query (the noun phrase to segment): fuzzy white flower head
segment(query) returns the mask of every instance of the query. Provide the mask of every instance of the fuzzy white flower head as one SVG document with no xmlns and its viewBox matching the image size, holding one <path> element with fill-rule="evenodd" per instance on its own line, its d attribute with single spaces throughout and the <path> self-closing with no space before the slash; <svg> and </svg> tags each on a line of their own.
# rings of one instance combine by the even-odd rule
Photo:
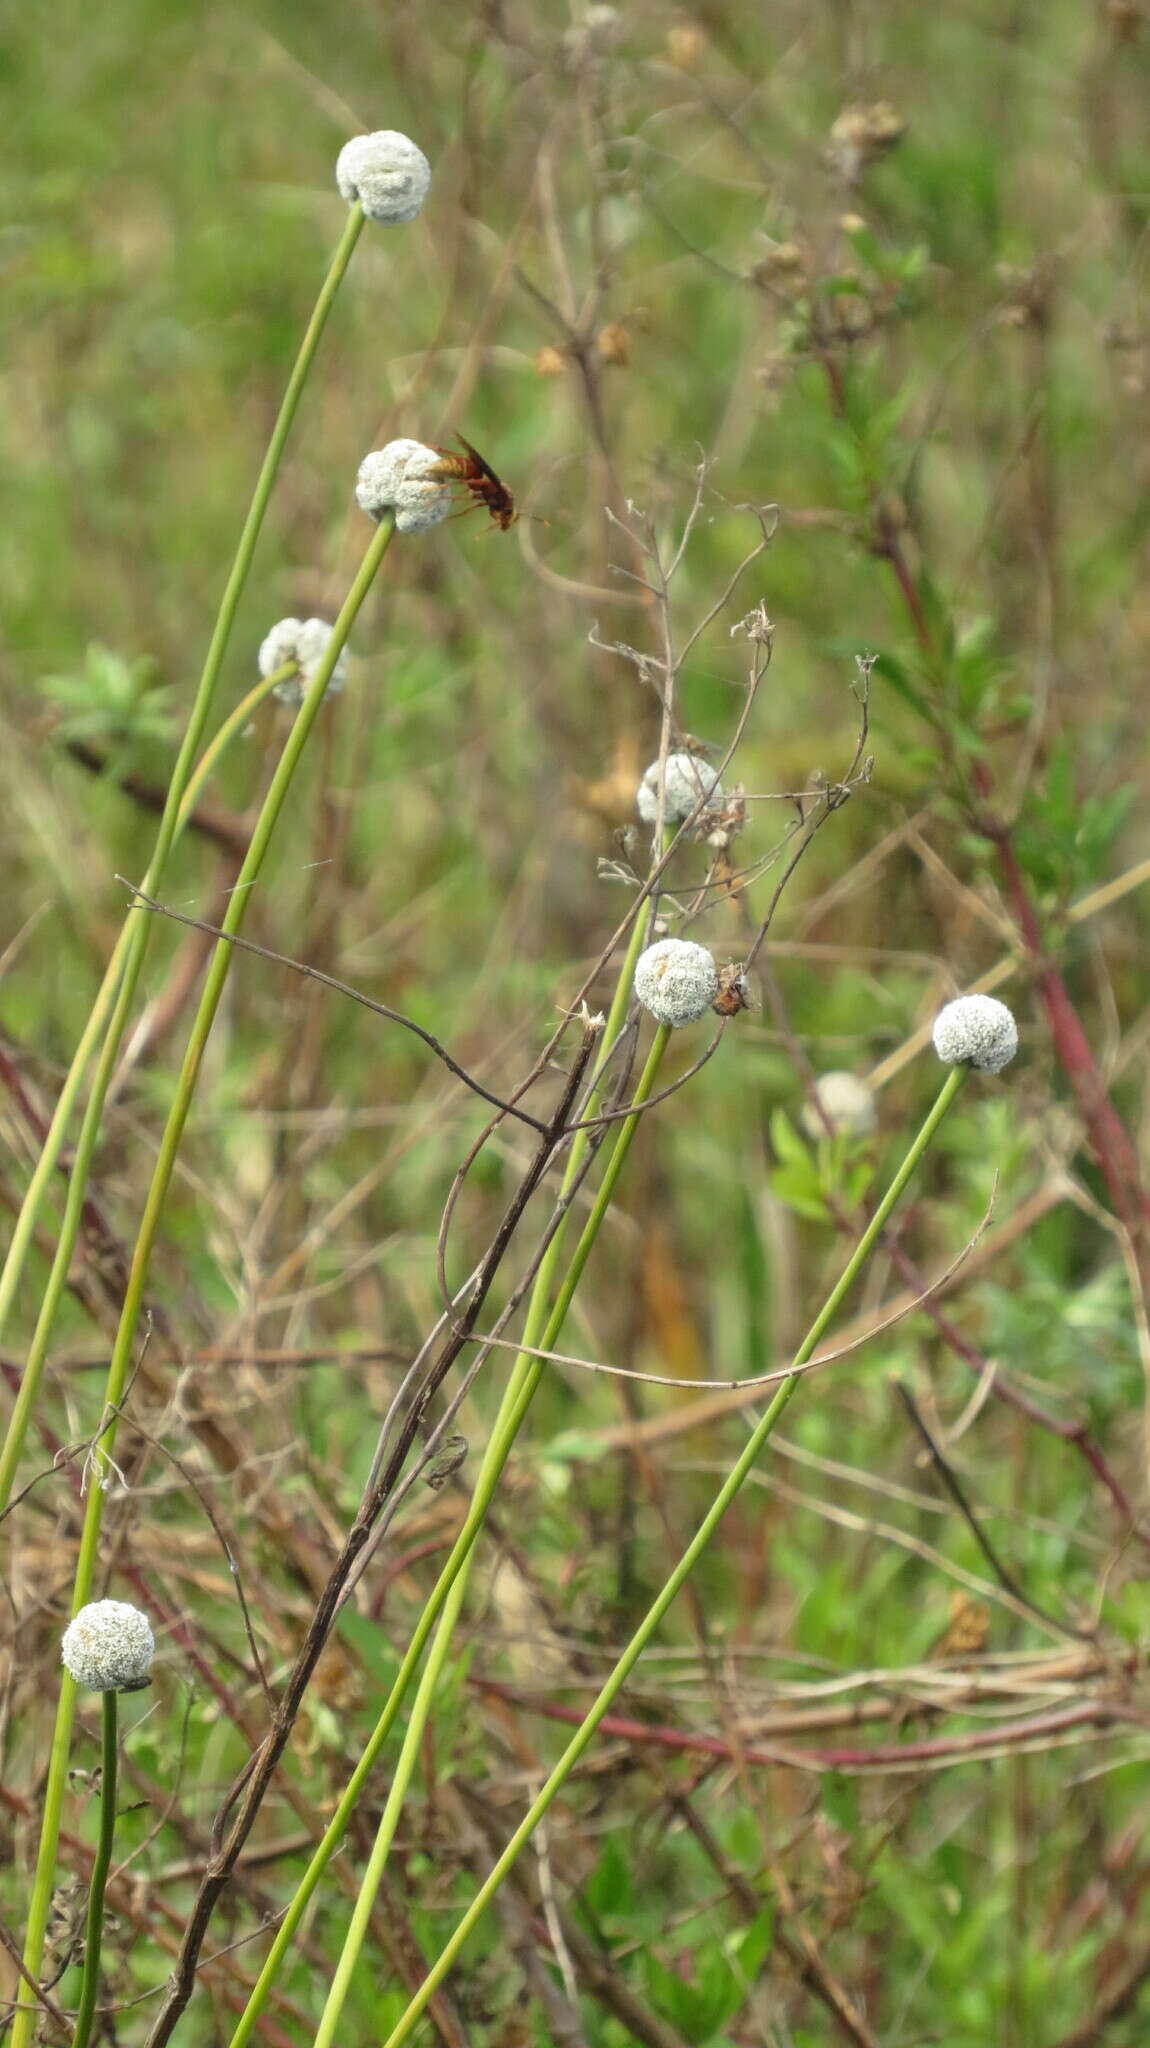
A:
<svg viewBox="0 0 1150 2048">
<path fill-rule="evenodd" d="M 814 1100 L 804 1105 L 801 1118 L 804 1130 L 815 1140 L 826 1137 L 828 1124 L 833 1132 L 859 1137 L 869 1135 L 875 1129 L 876 1111 L 874 1094 L 864 1081 L 846 1070 L 832 1070 L 818 1077 L 813 1088 Z"/>
<path fill-rule="evenodd" d="M 425 155 L 412 140 L 398 131 L 384 130 L 355 137 L 344 146 L 337 159 L 336 178 L 341 195 L 350 206 L 358 200 L 367 216 L 375 221 L 396 224 L 408 223 L 418 215 L 428 194 L 432 171 Z"/>
<path fill-rule="evenodd" d="M 952 1001 L 940 1011 L 933 1028 L 933 1043 L 939 1058 L 948 1065 L 965 1065 L 986 1073 L 998 1073 L 1012 1060 L 1018 1049 L 1018 1031 L 1013 1014 L 1005 1004 L 986 994 L 971 994 Z"/>
<path fill-rule="evenodd" d="M 665 790 L 664 823 L 679 824 L 695 809 L 701 798 L 706 798 L 708 810 L 722 803 L 723 794 L 716 771 L 694 754 L 676 751 L 667 756 L 665 767 Z M 639 817 L 644 823 L 653 824 L 656 819 L 660 765 L 657 760 L 646 769 L 639 785 L 636 798 Z"/>
<path fill-rule="evenodd" d="M 442 521 L 452 507 L 452 496 L 448 484 L 428 478 L 427 471 L 442 459 L 437 450 L 415 440 L 400 438 L 365 456 L 357 474 L 356 497 L 361 509 L 379 521 L 387 511 L 394 511 L 397 530 L 404 533 L 419 533 Z"/>
<path fill-rule="evenodd" d="M 719 979 L 714 959 L 708 950 L 697 943 L 674 938 L 666 938 L 647 948 L 640 956 L 635 968 L 634 985 L 636 996 L 659 1023 L 677 1027 L 696 1021 L 704 1015 L 719 993 Z"/>
<path fill-rule="evenodd" d="M 85 1605 L 69 1624 L 62 1638 L 62 1661 L 78 1686 L 99 1691 L 135 1690 L 147 1681 L 155 1652 L 154 1636 L 146 1615 L 132 1604 L 106 1599 Z"/>
<path fill-rule="evenodd" d="M 288 662 L 295 662 L 299 674 L 276 685 L 272 693 L 278 700 L 291 704 L 299 704 L 331 639 L 332 627 L 326 622 L 315 617 L 305 621 L 289 617 L 277 622 L 262 642 L 258 653 L 258 666 L 260 677 L 267 677 Z M 346 649 L 338 657 L 327 688 L 335 694 L 342 688 L 346 675 Z"/>
<path fill-rule="evenodd" d="M 569 55 L 576 59 L 600 51 L 613 41 L 620 28 L 620 11 L 616 6 L 605 4 L 592 4 L 585 8 L 581 19 L 563 33 L 563 44 Z"/>
</svg>

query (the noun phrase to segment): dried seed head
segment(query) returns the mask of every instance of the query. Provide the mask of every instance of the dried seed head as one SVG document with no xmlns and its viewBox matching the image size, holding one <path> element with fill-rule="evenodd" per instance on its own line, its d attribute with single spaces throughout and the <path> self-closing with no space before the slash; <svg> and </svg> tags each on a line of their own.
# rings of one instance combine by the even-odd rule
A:
<svg viewBox="0 0 1150 2048">
<path fill-rule="evenodd" d="M 753 283 L 760 285 L 775 285 L 800 278 L 806 267 L 806 255 L 801 245 L 792 240 L 778 241 L 763 236 L 764 251 L 747 273 Z"/>
<path fill-rule="evenodd" d="M 998 1073 L 1012 1060 L 1018 1049 L 1018 1031 L 1013 1014 L 1005 1004 L 986 994 L 971 994 L 952 1001 L 940 1011 L 933 1028 L 933 1043 L 940 1060 L 949 1065 L 965 1065 L 986 1073 Z"/>
<path fill-rule="evenodd" d="M 427 158 L 411 139 L 396 131 L 385 130 L 355 137 L 341 149 L 336 166 L 336 179 L 341 194 L 350 206 L 358 200 L 367 216 L 378 222 L 400 224 L 412 221 L 420 212 L 430 187 L 431 171 Z"/>
<path fill-rule="evenodd" d="M 832 126 L 825 156 L 831 167 L 849 184 L 853 184 L 869 166 L 891 152 L 905 136 L 907 124 L 887 101 L 868 105 L 853 105 L 844 109 Z"/>
<path fill-rule="evenodd" d="M 706 799 L 707 811 L 722 803 L 723 794 L 716 771 L 696 755 L 684 751 L 667 755 L 665 767 L 665 788 L 664 823 L 680 824 L 695 808 L 701 799 Z M 647 768 L 638 787 L 636 798 L 640 820 L 651 825 L 656 820 L 660 764 L 657 760 Z"/>
<path fill-rule="evenodd" d="M 300 703 L 330 642 L 333 628 L 326 622 L 315 617 L 304 621 L 289 617 L 277 622 L 262 642 L 258 653 L 258 666 L 260 677 L 267 677 L 288 662 L 296 663 L 298 674 L 276 685 L 272 693 L 280 701 L 290 704 Z M 340 651 L 327 688 L 335 694 L 341 689 L 346 678 L 346 651 Z"/>
<path fill-rule="evenodd" d="M 85 1605 L 67 1626 L 62 1639 L 62 1661 L 77 1685 L 97 1691 L 133 1690 L 147 1682 L 155 1651 L 153 1632 L 145 1614 L 131 1604 L 108 1599 Z"/>
<path fill-rule="evenodd" d="M 667 32 L 665 39 L 665 51 L 668 61 L 678 68 L 690 71 L 696 69 L 702 58 L 706 48 L 706 37 L 701 27 L 692 21 L 673 25 Z"/>
<path fill-rule="evenodd" d="M 428 477 L 427 471 L 442 460 L 437 450 L 412 439 L 400 438 L 367 455 L 359 467 L 355 494 L 360 507 L 377 521 L 393 510 L 398 531 L 411 534 L 425 531 L 445 518 L 453 505 L 449 484 Z"/>
<path fill-rule="evenodd" d="M 814 1100 L 804 1105 L 801 1120 L 806 1133 L 815 1140 L 826 1137 L 828 1123 L 832 1131 L 852 1136 L 869 1135 L 876 1126 L 876 1107 L 874 1095 L 866 1083 L 848 1071 L 832 1070 L 818 1077 L 813 1086 Z"/>
<path fill-rule="evenodd" d="M 600 329 L 596 337 L 596 347 L 601 360 L 606 364 L 624 367 L 629 363 L 631 350 L 630 337 L 627 329 L 621 322 L 611 322 Z"/>
<path fill-rule="evenodd" d="M 707 949 L 696 943 L 668 937 L 645 949 L 636 965 L 634 986 L 637 997 L 659 1023 L 679 1028 L 704 1016 L 719 994 L 719 977 L 713 957 Z"/>
</svg>

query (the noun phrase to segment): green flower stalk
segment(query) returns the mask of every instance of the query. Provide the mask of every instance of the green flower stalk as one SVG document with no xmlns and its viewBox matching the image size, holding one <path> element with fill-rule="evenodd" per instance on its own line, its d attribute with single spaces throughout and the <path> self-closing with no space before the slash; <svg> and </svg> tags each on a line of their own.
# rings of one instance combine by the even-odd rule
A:
<svg viewBox="0 0 1150 2048">
<path fill-rule="evenodd" d="M 546 1782 L 382 2048 L 398 2048 L 407 2039 L 493 1897 L 593 1739 L 596 1732 L 753 1467 L 800 1382 L 801 1368 L 809 1359 L 862 1270 L 901 1195 L 962 1085 L 964 1066 L 954 1066 L 845 1269 L 796 1354 L 788 1377 L 783 1380 L 691 1541 L 647 1613 Z"/>
<path fill-rule="evenodd" d="M 549 1309 L 567 1218 L 551 1237 L 533 1285 L 520 1351 L 505 1389 L 481 1466 L 468 1516 L 411 1636 L 389 1697 L 339 1804 L 278 1927 L 271 1947 L 229 2047 L 245 2048 L 269 1996 L 296 1931 L 359 1802 L 364 1785 L 394 1725 L 437 1621 L 439 1628 L 375 1846 L 321 2024 L 330 2035 L 342 2007 L 384 1867 L 417 1748 L 411 1729 L 425 1726 L 440 1669 L 465 1596 L 473 1552 L 501 1476 L 540 1381 L 545 1362 L 533 1353 L 555 1347 L 637 1126 L 639 1107 L 652 1090 L 670 1032 L 666 1026 L 657 1032 L 633 1101 L 636 1112 L 621 1123 L 610 1160 L 554 1307 Z M 598 1102 L 605 1074 L 624 1026 L 645 924 L 642 914 L 636 915 L 591 1079 L 589 1108 Z M 561 1190 L 561 1198 L 575 1187 L 592 1134 L 583 1128 L 573 1138 Z"/>
<path fill-rule="evenodd" d="M 88 2048 L 95 2017 L 99 1984 L 106 1883 L 111 1863 L 114 1840 L 118 1775 L 118 1695 L 114 1689 L 105 1689 L 101 1701 L 101 1726 L 100 1831 L 90 1879 L 83 1965 L 83 1975 L 72 2048 Z"/>
<path fill-rule="evenodd" d="M 104 1104 L 137 990 L 150 935 L 150 918 L 129 915 L 72 1061 L 20 1211 L 0 1276 L 0 1333 L 12 1311 L 43 1204 L 55 1175 L 89 1063 L 102 1036 L 102 1047 L 70 1169 L 68 1195 L 34 1342 L 0 1456 L 0 1514 L 8 1505 L 42 1371 L 47 1345 L 62 1299 L 80 1227 L 89 1173 L 102 1119 Z M 337 291 L 344 277 L 365 219 L 362 210 L 354 205 L 324 281 L 298 355 L 263 462 L 224 591 L 201 677 L 172 775 L 152 857 L 142 885 L 149 895 L 159 891 L 184 817 L 183 800 L 206 731 L 226 650 L 284 450 Z"/>
<path fill-rule="evenodd" d="M 106 1883 L 111 1862 L 115 1828 L 118 1767 L 118 1692 L 139 1690 L 147 1685 L 155 1648 L 151 1626 L 142 1611 L 127 1603 L 106 1599 L 81 1608 L 65 1631 L 61 1644 L 62 1661 L 74 1684 L 102 1693 L 102 1754 L 100 1784 L 100 1830 L 90 1879 L 81 1993 L 72 2048 L 89 2048 L 98 1992 Z"/>
<path fill-rule="evenodd" d="M 367 1933 L 410 1782 L 418 1760 L 466 1594 L 474 1555 L 474 1537 L 458 1566 L 445 1598 L 434 1642 L 418 1688 L 368 1865 L 361 1884 L 324 2010 L 313 2041 L 313 2048 L 332 2048 L 351 1981 Z M 633 1112 L 619 1125 L 610 1159 L 557 1300 L 541 1336 L 540 1350 L 551 1350 L 558 1341 L 583 1270 L 601 1226 L 639 1122 L 642 1105 L 652 1093 L 671 1030 L 665 1023 L 657 1031 L 633 1099 Z M 475 1537 L 539 1383 L 545 1361 L 522 1352 L 512 1374 L 480 1472 L 472 1509 L 482 1509 Z"/>
<path fill-rule="evenodd" d="M 49 1279 L 0 1458 L 0 1514 L 7 1502 L 39 1383 L 58 1304 L 58 1269 L 65 1282 L 75 1235 L 71 1220 L 73 1203 L 78 1219 L 86 1190 L 87 1170 L 80 1171 L 80 1160 L 87 1157 L 81 1141 L 69 1178 L 69 1195 Z M 295 664 L 285 664 L 263 677 L 239 702 L 218 729 L 190 777 L 178 812 L 173 846 L 183 834 L 206 787 L 230 745 L 245 732 L 258 705 L 290 684 Z M 67 1093 L 74 1078 L 82 1078 L 82 1065 L 102 1022 L 108 1017 L 139 923 L 129 915 L 119 936 L 65 1086 Z M 112 1056 L 118 1053 L 121 1031 L 117 1028 Z M 97 1091 L 103 1101 L 104 1087 Z"/>
<path fill-rule="evenodd" d="M 326 648 L 317 665 L 271 781 L 223 921 L 224 934 L 214 948 L 161 1143 L 136 1242 L 105 1388 L 104 1414 L 111 1418 L 100 1439 L 101 1452 L 111 1457 L 116 1434 L 116 1416 L 130 1372 L 152 1251 L 210 1031 L 221 999 L 234 951 L 227 938 L 239 930 L 325 690 L 356 618 L 395 531 L 393 518 L 385 518 L 374 533 Z M 67 1676 L 62 1684 L 45 1795 L 41 1836 L 23 1959 L 29 1974 L 38 1975 L 46 1926 L 67 1775 L 68 1757 L 76 1690 Z M 75 1601 L 83 1604 L 94 1581 L 104 1496 L 99 1484 L 88 1491 L 75 1578 Z M 29 2048 L 34 2009 L 21 2007 L 14 2023 L 13 2048 Z M 149 913 L 134 911 L 142 924 Z"/>
</svg>

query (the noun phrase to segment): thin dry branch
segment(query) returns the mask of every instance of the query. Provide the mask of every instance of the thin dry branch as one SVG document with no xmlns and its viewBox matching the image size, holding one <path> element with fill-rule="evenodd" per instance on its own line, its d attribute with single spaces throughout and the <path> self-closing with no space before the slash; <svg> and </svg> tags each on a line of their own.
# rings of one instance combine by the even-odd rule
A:
<svg viewBox="0 0 1150 2048">
<path fill-rule="evenodd" d="M 495 1095 L 458 1063 L 434 1035 L 409 1017 L 370 997 L 360 990 L 310 965 L 182 912 L 151 897 L 138 886 L 118 874 L 115 879 L 131 890 L 133 900 L 129 908 L 143 908 L 216 939 L 226 939 L 233 947 L 290 970 L 339 994 L 417 1036 L 467 1088 L 506 1115 L 514 1116 L 538 1132 L 547 1128 L 542 1121 Z"/>
</svg>

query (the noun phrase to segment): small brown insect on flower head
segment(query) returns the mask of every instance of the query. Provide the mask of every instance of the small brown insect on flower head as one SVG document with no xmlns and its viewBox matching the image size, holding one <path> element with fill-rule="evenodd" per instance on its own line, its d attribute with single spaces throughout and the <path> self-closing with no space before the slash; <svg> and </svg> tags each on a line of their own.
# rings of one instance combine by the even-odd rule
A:
<svg viewBox="0 0 1150 2048">
<path fill-rule="evenodd" d="M 719 991 L 711 1005 L 712 1010 L 722 1017 L 731 1017 L 751 1007 L 751 998 L 742 963 L 732 963 L 718 968 Z"/>
<path fill-rule="evenodd" d="M 423 473 L 428 481 L 458 483 L 469 493 L 473 505 L 483 505 L 500 531 L 507 531 L 520 517 L 512 492 L 475 448 L 461 435 L 456 435 L 463 453 L 438 447 L 435 452 L 440 459 Z"/>
</svg>

